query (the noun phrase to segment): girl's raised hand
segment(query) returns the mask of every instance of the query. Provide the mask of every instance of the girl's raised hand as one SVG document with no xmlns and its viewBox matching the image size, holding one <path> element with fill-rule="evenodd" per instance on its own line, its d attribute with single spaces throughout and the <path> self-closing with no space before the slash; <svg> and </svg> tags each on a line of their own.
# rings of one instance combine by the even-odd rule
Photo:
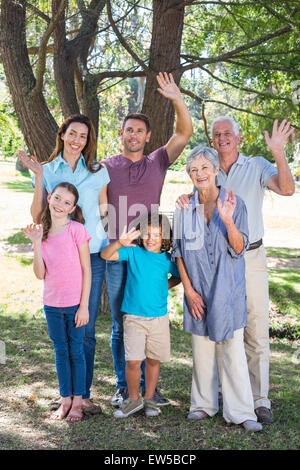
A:
<svg viewBox="0 0 300 470">
<path fill-rule="evenodd" d="M 225 225 L 233 221 L 232 220 L 232 219 L 236 205 L 236 198 L 234 193 L 232 189 L 230 192 L 230 197 L 229 195 L 228 188 L 227 190 L 226 188 L 225 193 L 224 203 L 222 205 L 222 202 L 220 198 L 218 198 L 218 209 L 221 220 L 223 221 Z"/>
<path fill-rule="evenodd" d="M 43 169 L 41 164 L 37 161 L 35 157 L 31 156 L 32 157 L 28 157 L 25 151 L 21 149 L 19 149 L 18 154 L 24 166 L 28 168 L 36 175 L 42 175 L 43 173 Z"/>
<path fill-rule="evenodd" d="M 119 241 L 122 246 L 127 247 L 132 247 L 137 246 L 131 242 L 138 238 L 140 234 L 140 231 L 135 229 L 136 228 L 131 228 L 127 233 L 127 226 L 125 226 L 120 237 Z"/>
<path fill-rule="evenodd" d="M 42 225 L 35 224 L 31 224 L 29 225 L 23 229 L 24 234 L 33 242 L 37 242 L 42 240 L 43 232 L 43 230 Z"/>
</svg>

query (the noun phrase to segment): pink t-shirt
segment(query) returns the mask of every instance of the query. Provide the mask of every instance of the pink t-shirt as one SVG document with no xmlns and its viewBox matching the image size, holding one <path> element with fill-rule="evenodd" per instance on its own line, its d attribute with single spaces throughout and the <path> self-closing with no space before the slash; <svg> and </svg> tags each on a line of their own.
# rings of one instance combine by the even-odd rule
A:
<svg viewBox="0 0 300 470">
<path fill-rule="evenodd" d="M 46 268 L 43 297 L 44 305 L 55 307 L 68 307 L 80 304 L 82 289 L 82 271 L 78 248 L 85 242 L 90 240 L 91 238 L 84 226 L 77 222 L 71 220 L 64 232 L 55 236 L 48 235 L 47 239 L 42 244 L 42 255 Z"/>
</svg>

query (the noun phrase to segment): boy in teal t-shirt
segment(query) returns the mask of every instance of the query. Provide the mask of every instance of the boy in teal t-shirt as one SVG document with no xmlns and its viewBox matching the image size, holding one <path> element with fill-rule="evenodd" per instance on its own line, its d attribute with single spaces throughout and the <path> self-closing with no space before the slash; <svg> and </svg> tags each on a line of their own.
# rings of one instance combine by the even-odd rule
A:
<svg viewBox="0 0 300 470">
<path fill-rule="evenodd" d="M 126 226 L 118 241 L 110 244 L 101 253 L 101 257 L 110 261 L 127 261 L 127 277 L 122 307 L 124 314 L 124 338 L 126 365 L 126 377 L 128 385 L 129 397 L 115 413 L 116 417 L 121 418 L 126 417 L 145 407 L 146 416 L 156 416 L 161 412 L 153 400 L 154 391 L 158 381 L 161 361 L 169 362 L 170 358 L 170 342 L 169 321 L 167 310 L 168 289 L 176 285 L 181 281 L 176 264 L 171 261 L 169 251 L 171 244 L 171 228 L 166 216 L 151 213 L 147 218 L 146 223 L 141 223 L 141 232 L 132 228 L 126 234 Z M 146 392 L 143 400 L 139 393 L 139 384 L 141 371 L 140 366 L 144 359 L 146 363 Z M 141 242 L 139 246 L 132 243 L 141 233 Z M 169 274 L 173 275 L 168 279 Z"/>
</svg>

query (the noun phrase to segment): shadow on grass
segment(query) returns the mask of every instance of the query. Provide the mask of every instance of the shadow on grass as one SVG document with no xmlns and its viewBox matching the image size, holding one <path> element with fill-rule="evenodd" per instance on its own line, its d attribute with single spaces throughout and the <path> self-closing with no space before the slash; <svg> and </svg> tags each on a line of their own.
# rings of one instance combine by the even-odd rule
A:
<svg viewBox="0 0 300 470">
<path fill-rule="evenodd" d="M 31 180 L 27 180 L 29 181 L 19 181 L 9 182 L 5 182 L 2 184 L 8 188 L 9 189 L 18 192 L 32 193 L 34 192 L 34 188 L 32 186 Z"/>
<path fill-rule="evenodd" d="M 266 249 L 266 253 L 268 257 L 285 258 L 289 259 L 290 258 L 299 258 L 300 256 L 300 249 L 294 248 L 279 247 L 277 248 L 271 247 L 267 247 Z"/>
<path fill-rule="evenodd" d="M 128 450 L 188 450 L 211 449 L 293 449 L 299 447 L 299 436 L 297 432 L 296 406 L 299 401 L 299 383 L 298 364 L 292 362 L 291 357 L 295 351 L 289 343 L 272 343 L 271 373 L 271 396 L 276 421 L 274 425 L 264 428 L 263 433 L 245 434 L 241 426 L 226 426 L 221 413 L 200 423 L 187 421 L 186 417 L 190 404 L 190 392 L 192 372 L 191 336 L 178 327 L 171 325 L 172 363 L 162 364 L 159 384 L 164 395 L 171 401 L 171 406 L 163 407 L 161 415 L 156 418 L 146 418 L 142 411 L 124 420 L 114 418 L 110 399 L 115 390 L 115 382 L 110 345 L 111 321 L 109 317 L 99 316 L 96 325 L 97 344 L 94 380 L 92 395 L 95 403 L 101 403 L 103 413 L 77 423 L 57 422 L 50 421 L 48 405 L 57 395 L 57 384 L 53 350 L 47 331 L 46 323 L 41 312 L 37 312 L 34 316 L 26 312 L 19 317 L 8 312 L 6 307 L 0 310 L 1 340 L 5 341 L 7 350 L 7 363 L 1 367 L 2 386 L 0 392 L 0 431 L 2 431 L 0 449 L 45 449 Z"/>
<path fill-rule="evenodd" d="M 296 289 L 296 285 L 300 286 L 300 272 L 299 274 L 295 272 L 294 273 L 284 270 L 279 270 L 275 272 L 273 271 L 269 274 L 273 277 L 269 279 L 269 288 L 270 298 L 278 307 L 282 315 L 289 315 L 299 320 L 300 291 Z M 277 282 L 279 278 L 281 282 Z"/>
</svg>

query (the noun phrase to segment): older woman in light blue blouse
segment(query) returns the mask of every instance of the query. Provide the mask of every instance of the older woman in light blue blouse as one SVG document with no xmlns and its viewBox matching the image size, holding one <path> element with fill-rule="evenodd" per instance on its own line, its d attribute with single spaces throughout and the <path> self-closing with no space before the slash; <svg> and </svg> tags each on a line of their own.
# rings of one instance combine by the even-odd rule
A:
<svg viewBox="0 0 300 470">
<path fill-rule="evenodd" d="M 244 202 L 232 192 L 216 186 L 216 176 L 219 170 L 218 156 L 214 150 L 204 147 L 196 147 L 187 158 L 186 168 L 196 189 L 187 209 L 176 210 L 174 216 L 174 235 L 173 258 L 177 259 L 178 266 L 184 288 L 184 329 L 192 334 L 193 360 L 193 373 L 190 412 L 187 419 L 203 419 L 218 413 L 218 396 L 219 372 L 222 385 L 223 401 L 223 418 L 229 423 L 242 424 L 248 430 L 257 431 L 263 429 L 254 412 L 254 406 L 243 340 L 243 330 L 247 323 L 247 316 L 245 286 L 245 269 L 243 255 L 248 245 L 248 233 L 247 212 Z M 218 342 L 222 344 L 221 364 L 217 365 L 216 346 Z"/>
</svg>

